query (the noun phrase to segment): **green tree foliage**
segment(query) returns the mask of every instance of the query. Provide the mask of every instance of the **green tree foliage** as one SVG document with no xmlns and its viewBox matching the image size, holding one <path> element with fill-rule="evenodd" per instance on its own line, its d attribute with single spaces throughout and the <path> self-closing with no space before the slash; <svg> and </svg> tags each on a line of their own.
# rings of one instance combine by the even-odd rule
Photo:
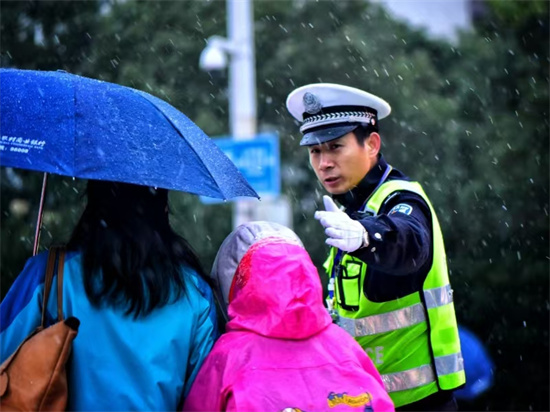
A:
<svg viewBox="0 0 550 412">
<path fill-rule="evenodd" d="M 459 321 L 472 329 L 486 344 L 497 366 L 495 389 L 462 409 L 477 410 L 549 410 L 548 399 L 548 222 L 548 79 L 549 43 L 547 2 L 486 1 L 485 16 L 476 21 L 475 30 L 463 33 L 455 44 L 428 38 L 425 33 L 393 20 L 377 3 L 353 1 L 279 1 L 254 1 L 258 113 L 258 131 L 276 131 L 280 134 L 283 192 L 292 202 L 294 227 L 322 274 L 321 266 L 327 252 L 321 227 L 312 217 L 324 192 L 308 165 L 307 151 L 298 147 L 299 129 L 284 107 L 287 94 L 296 87 L 313 82 L 335 82 L 365 89 L 386 99 L 392 105 L 392 114 L 381 122 L 384 156 L 395 166 L 423 184 L 438 213 L 445 237 Z M 60 68 L 144 90 L 163 98 L 190 117 L 211 136 L 228 135 L 227 76 L 204 73 L 198 69 L 199 55 L 211 35 L 225 35 L 226 16 L 223 1 L 117 2 L 2 2 L 2 66 L 45 69 Z M 34 173 L 2 170 L 2 295 L 29 254 L 41 177 Z M 208 270 L 219 246 L 231 229 L 231 204 L 202 206 L 195 195 L 171 193 L 173 226 L 192 243 Z M 43 245 L 64 239 L 80 212 L 82 182 L 53 177 Z M 36 41 L 36 27 L 42 27 L 43 43 Z M 32 205 L 25 214 L 21 199 Z"/>
<path fill-rule="evenodd" d="M 164 99 L 180 110 L 204 129 L 209 136 L 228 135 L 227 81 L 218 82 L 210 75 L 200 71 L 198 63 L 200 54 L 206 44 L 206 38 L 214 33 L 225 35 L 225 14 L 220 2 L 150 2 L 128 2 L 114 3 L 98 29 L 90 62 L 86 71 L 88 75 L 143 90 Z M 171 193 L 172 221 L 174 228 L 190 242 L 202 259 L 205 269 L 209 270 L 219 246 L 231 229 L 231 208 L 229 204 L 203 207 L 197 197 L 180 193 Z"/>
<path fill-rule="evenodd" d="M 478 34 L 464 35 L 460 43 L 460 60 L 453 66 L 451 79 L 456 88 L 454 101 L 459 105 L 460 121 L 469 135 L 459 147 L 464 156 L 462 190 L 455 192 L 454 202 L 459 213 L 452 216 L 449 228 L 457 233 L 447 242 L 453 258 L 454 277 L 465 281 L 455 283 L 457 296 L 476 296 L 460 302 L 460 312 L 464 321 L 483 334 L 495 358 L 500 372 L 496 374 L 497 386 L 502 393 L 514 393 L 518 388 L 518 382 L 530 382 L 542 388 L 526 397 L 495 401 L 495 409 L 526 410 L 543 410 L 548 408 L 548 371 L 540 368 L 540 362 L 548 365 L 548 187 L 548 144 L 548 15 L 548 2 L 497 2 L 493 4 L 495 15 L 478 25 Z"/>
<path fill-rule="evenodd" d="M 59 69 L 79 74 L 81 66 L 87 62 L 87 56 L 91 43 L 91 33 L 100 17 L 99 12 L 102 2 L 95 1 L 64 2 L 60 1 L 1 1 L 0 6 L 0 61 L 2 67 L 14 67 L 24 69 L 55 70 Z M 0 172 L 1 186 L 1 274 L 0 293 L 2 298 L 32 252 L 33 242 L 43 177 L 40 173 L 15 170 L 6 170 L 2 168 Z M 43 227 L 41 238 L 42 249 L 55 241 L 60 242 L 66 240 L 73 225 L 80 213 L 83 183 L 55 176 L 49 176 L 44 208 Z"/>
<path fill-rule="evenodd" d="M 54 1 L 33 1 L 2 1 L 1 7 L 2 59 L 2 67 L 17 66 L 18 68 L 48 70 L 54 70 L 61 69 L 69 71 L 77 70 L 79 66 L 87 58 L 87 51 L 91 43 L 90 33 L 93 29 L 99 17 L 98 13 L 102 1 L 82 1 L 76 2 Z"/>
</svg>

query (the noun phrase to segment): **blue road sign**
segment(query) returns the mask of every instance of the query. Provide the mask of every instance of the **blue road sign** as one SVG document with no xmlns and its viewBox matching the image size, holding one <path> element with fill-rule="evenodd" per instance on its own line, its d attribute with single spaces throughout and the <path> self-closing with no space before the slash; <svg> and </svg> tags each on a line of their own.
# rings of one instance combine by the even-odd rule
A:
<svg viewBox="0 0 550 412">
<path fill-rule="evenodd" d="M 278 197 L 280 194 L 280 168 L 279 139 L 277 133 L 263 133 L 257 135 L 253 138 L 245 140 L 237 140 L 230 137 L 213 139 L 218 146 L 232 161 L 250 184 L 256 191 L 260 197 Z M 201 196 L 201 202 L 208 204 L 223 202 L 222 200 Z"/>
</svg>

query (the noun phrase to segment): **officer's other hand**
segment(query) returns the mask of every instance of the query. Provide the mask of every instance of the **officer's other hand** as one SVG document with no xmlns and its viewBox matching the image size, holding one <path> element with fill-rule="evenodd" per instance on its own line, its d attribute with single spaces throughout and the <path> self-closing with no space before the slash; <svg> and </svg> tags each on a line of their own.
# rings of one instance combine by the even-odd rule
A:
<svg viewBox="0 0 550 412">
<path fill-rule="evenodd" d="M 325 229 L 325 233 L 327 236 L 326 244 L 336 247 L 347 252 L 352 252 L 364 246 L 364 241 L 366 238 L 366 231 L 362 224 L 350 218 L 347 214 L 340 210 L 331 197 L 324 195 L 323 200 L 326 211 L 316 211 L 314 217 L 322 224 Z"/>
</svg>

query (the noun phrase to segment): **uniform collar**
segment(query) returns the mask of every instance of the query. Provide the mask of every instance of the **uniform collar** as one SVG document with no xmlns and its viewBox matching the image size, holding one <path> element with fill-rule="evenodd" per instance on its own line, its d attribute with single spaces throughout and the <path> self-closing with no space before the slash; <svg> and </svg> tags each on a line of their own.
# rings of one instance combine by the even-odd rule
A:
<svg viewBox="0 0 550 412">
<path fill-rule="evenodd" d="M 358 185 L 349 191 L 343 194 L 335 195 L 333 197 L 336 201 L 345 207 L 347 211 L 353 212 L 359 210 L 367 197 L 371 195 L 378 185 L 388 165 L 383 156 L 379 153 L 378 161 L 359 183 Z"/>
</svg>

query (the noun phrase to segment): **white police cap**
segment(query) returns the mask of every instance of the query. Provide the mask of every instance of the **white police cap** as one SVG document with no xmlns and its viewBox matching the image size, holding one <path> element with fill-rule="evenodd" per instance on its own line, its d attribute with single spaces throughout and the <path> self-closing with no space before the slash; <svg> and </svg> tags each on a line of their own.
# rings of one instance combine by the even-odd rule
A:
<svg viewBox="0 0 550 412">
<path fill-rule="evenodd" d="M 325 83 L 317 83 L 300 87 L 289 94 L 286 103 L 287 108 L 291 115 L 303 125 L 299 129 L 304 135 L 299 145 L 304 146 L 322 143 L 339 138 L 352 131 L 360 125 L 369 127 L 378 131 L 378 120 L 388 116 L 391 111 L 390 105 L 382 99 L 374 95 L 359 89 L 337 84 Z"/>
</svg>

